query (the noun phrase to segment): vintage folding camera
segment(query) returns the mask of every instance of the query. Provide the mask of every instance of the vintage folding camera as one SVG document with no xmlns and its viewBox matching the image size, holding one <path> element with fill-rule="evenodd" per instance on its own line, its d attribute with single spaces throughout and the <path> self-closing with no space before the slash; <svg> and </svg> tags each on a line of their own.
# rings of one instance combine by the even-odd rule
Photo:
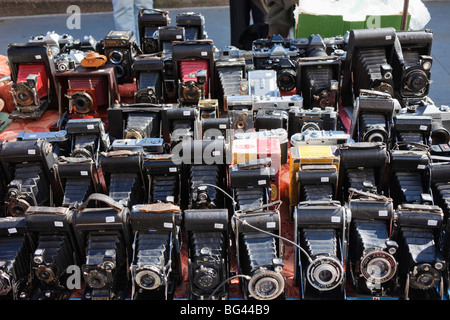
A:
<svg viewBox="0 0 450 320">
<path fill-rule="evenodd" d="M 296 107 L 292 107 L 288 112 L 289 116 L 288 123 L 288 134 L 289 140 L 294 134 L 304 132 L 308 130 L 314 130 L 337 131 L 337 112 L 331 107 L 327 107 L 323 110 L 319 108 L 314 108 L 310 110 L 306 110 L 302 108 Z"/>
<path fill-rule="evenodd" d="M 200 13 L 190 12 L 184 12 L 186 13 L 181 13 L 176 16 L 176 26 L 185 28 L 185 34 L 186 40 L 196 40 L 207 39 L 207 33 L 205 29 L 205 20 L 204 16 Z"/>
<path fill-rule="evenodd" d="M 432 204 L 433 200 L 430 193 L 429 172 L 428 166 L 430 162 L 430 157 L 427 148 L 422 149 L 408 150 L 391 150 L 390 153 L 389 176 L 389 196 L 394 200 L 394 204 L 397 206 L 401 204 Z"/>
<path fill-rule="evenodd" d="M 394 45 L 396 41 L 396 32 L 394 28 L 390 28 L 363 29 L 351 30 L 349 36 L 346 56 L 343 71 L 342 93 L 343 106 L 351 106 L 353 102 L 360 94 L 361 89 L 378 91 L 386 93 L 393 97 L 394 95 L 394 87 L 392 61 L 394 53 Z"/>
<path fill-rule="evenodd" d="M 56 84 L 54 76 L 55 68 L 54 60 L 55 56 L 52 50 L 45 42 L 40 41 L 21 44 L 15 43 L 8 45 L 7 55 L 13 83 L 11 87 L 15 105 L 15 109 L 10 113 L 10 118 L 29 119 L 39 119 L 47 109 L 58 109 L 58 99 L 56 88 Z"/>
<path fill-rule="evenodd" d="M 149 54 L 154 53 L 159 51 L 159 47 L 158 40 L 154 36 L 159 27 L 169 26 L 171 20 L 168 12 L 156 9 L 142 9 L 138 12 L 138 16 L 137 18 L 139 34 L 139 40 L 141 51 L 145 54 Z"/>
<path fill-rule="evenodd" d="M 71 223 L 72 212 L 70 208 L 64 207 L 50 207 L 32 206 L 26 211 L 25 221 L 27 230 L 36 238 L 36 246 L 32 254 L 31 269 L 39 283 L 34 288 L 31 298 L 33 300 L 66 300 L 70 298 L 72 291 L 67 285 L 67 281 L 70 274 L 68 267 L 81 264 L 83 262 L 81 252 L 77 245 L 77 243 Z"/>
<path fill-rule="evenodd" d="M 328 55 L 326 46 L 322 38 L 318 35 L 311 35 L 308 40 L 308 46 L 306 50 L 305 57 L 301 57 L 296 60 L 295 71 L 296 69 L 296 92 L 302 95 L 304 102 L 304 108 L 306 109 L 331 107 L 337 110 L 339 100 L 341 68 L 341 60 L 336 56 L 332 56 Z"/>
<path fill-rule="evenodd" d="M 215 62 L 216 82 L 216 88 L 214 89 L 219 100 L 220 109 L 226 111 L 228 110 L 226 103 L 227 97 L 239 95 L 248 94 L 247 72 L 250 67 L 247 61 L 245 52 L 232 46 L 227 46 L 216 52 L 214 60 Z M 250 59 L 254 58 L 251 55 Z"/>
<path fill-rule="evenodd" d="M 132 239 L 129 222 L 130 210 L 104 194 L 92 193 L 83 204 L 77 207 L 73 214 L 72 221 L 78 246 L 84 253 L 84 262 L 81 266 L 85 287 L 82 296 L 82 300 L 120 300 L 125 299 L 128 293 L 129 275 L 129 261 L 131 261 L 132 251 L 131 247 Z M 99 203 L 98 207 L 91 207 L 93 202 Z"/>
<path fill-rule="evenodd" d="M 328 201 L 309 201 L 301 202 L 294 208 L 294 240 L 302 249 L 295 249 L 295 259 L 294 280 L 300 291 L 301 300 L 320 300 L 325 299 L 340 300 L 346 298 L 346 279 L 344 262 L 347 254 L 346 249 L 346 237 L 347 221 L 349 214 L 346 208 L 340 204 L 337 200 Z"/>
<path fill-rule="evenodd" d="M 126 104 L 122 103 L 115 103 L 109 107 L 107 111 L 108 117 L 108 134 L 115 139 L 132 139 L 155 138 L 164 137 L 166 141 L 170 140 L 170 130 L 164 130 L 162 124 L 163 110 L 174 107 L 171 105 L 159 105 L 143 103 Z"/>
<path fill-rule="evenodd" d="M 397 255 L 399 263 L 400 295 L 400 299 L 411 300 L 442 300 L 444 293 L 444 282 L 443 278 L 447 268 L 446 262 L 441 255 L 439 240 L 442 231 L 443 213 L 440 207 L 434 205 L 414 204 L 402 204 L 398 208 L 394 215 L 393 224 L 393 231 L 390 237 L 397 242 L 399 246 Z"/>
<path fill-rule="evenodd" d="M 143 157 L 142 153 L 138 152 L 123 150 L 112 150 L 107 152 L 102 153 L 100 160 L 100 167 L 105 178 L 105 182 L 108 189 L 108 193 L 109 197 L 129 208 L 136 204 L 145 203 L 147 194 L 145 176 L 143 172 Z"/>
<path fill-rule="evenodd" d="M 133 64 L 133 69 L 136 75 L 136 80 L 137 90 L 135 94 L 134 101 L 137 103 L 159 103 L 164 101 L 164 88 L 163 84 L 164 62 L 162 56 L 155 54 L 143 54 L 135 57 Z"/>
<path fill-rule="evenodd" d="M 254 130 L 254 116 L 252 106 L 247 107 L 244 105 L 240 106 L 234 106 L 228 110 L 228 114 L 231 120 L 231 129 L 245 132 Z"/>
<path fill-rule="evenodd" d="M 189 105 L 197 104 L 200 99 L 209 98 L 214 98 L 214 92 L 212 91 L 215 87 L 214 66 L 214 48 L 212 40 L 203 40 L 177 41 L 173 43 L 172 59 L 173 61 L 174 75 L 177 80 L 176 86 L 178 94 L 178 98 L 181 103 Z"/>
<path fill-rule="evenodd" d="M 149 185 L 148 186 L 148 203 L 160 203 L 158 202 L 171 203 L 180 207 L 181 203 L 181 184 L 182 162 L 171 154 L 159 154 L 147 155 L 144 160 L 144 171 L 147 177 Z"/>
<path fill-rule="evenodd" d="M 111 106 L 115 101 L 120 100 L 118 89 L 118 84 L 115 75 L 114 67 L 110 65 L 106 65 L 99 69 L 95 68 L 87 68 L 80 65 L 74 69 L 63 72 L 59 72 L 55 74 L 57 80 L 60 99 L 60 104 L 59 109 L 61 118 L 66 115 L 70 118 L 100 117 L 102 112 Z"/>
<path fill-rule="evenodd" d="M 350 188 L 351 195 L 349 199 L 348 205 L 351 212 L 351 221 L 349 229 L 349 262 L 351 279 L 357 297 L 372 297 L 373 299 L 394 298 L 399 298 L 399 284 L 397 274 L 398 263 L 396 256 L 398 245 L 395 241 L 390 239 L 390 231 L 391 223 L 394 212 L 392 199 L 370 192 Z"/>
<path fill-rule="evenodd" d="M 276 236 L 281 234 L 280 216 L 276 206 L 272 206 L 270 202 L 270 182 L 275 174 L 270 166 L 271 158 L 264 158 L 231 165 L 229 173 L 229 182 L 232 196 L 235 201 L 233 208 L 232 223 L 235 236 L 236 255 L 238 266 L 238 273 L 248 276 L 240 283 L 246 300 L 272 300 L 285 298 L 285 280 L 282 274 L 284 251 L 282 244 Z"/>
<path fill-rule="evenodd" d="M 31 274 L 31 258 L 34 245 L 34 239 L 30 237 L 25 225 L 25 217 L 0 217 L 0 249 L 1 253 L 0 257 L 0 300 L 16 300 L 29 299 L 35 283 Z"/>
<path fill-rule="evenodd" d="M 103 40 L 104 50 L 105 55 L 108 59 L 108 63 L 114 67 L 117 80 L 119 84 L 130 83 L 134 81 L 135 74 L 132 68 L 134 58 L 139 52 L 139 48 L 136 42 L 136 38 L 132 31 L 123 31 L 111 30 L 105 37 Z"/>
<path fill-rule="evenodd" d="M 229 278 L 229 273 L 230 261 L 229 252 L 228 213 L 228 209 L 216 208 L 218 209 L 189 209 L 184 211 L 184 223 L 187 234 L 188 254 L 189 300 L 224 300 L 228 299 L 228 285 L 223 283 Z"/>
<path fill-rule="evenodd" d="M 329 201 L 336 200 L 338 184 L 338 168 L 333 164 L 304 164 L 300 166 L 296 179 L 299 185 L 299 201 Z"/>
<path fill-rule="evenodd" d="M 343 204 L 349 200 L 349 188 L 381 195 L 388 194 L 388 185 L 385 177 L 390 159 L 390 155 L 385 144 L 378 142 L 356 142 L 352 143 L 345 143 L 338 148 L 340 159 L 339 186 L 339 198 Z"/>
<path fill-rule="evenodd" d="M 303 52 L 293 45 L 289 45 L 280 35 L 274 35 L 267 39 L 258 39 L 253 41 L 252 48 L 254 64 L 256 70 L 266 69 L 275 70 L 277 75 L 276 82 L 281 92 L 290 92 L 296 89 L 297 82 L 296 77 L 295 61 L 300 57 Z"/>
<path fill-rule="evenodd" d="M 356 99 L 349 133 L 354 140 L 360 142 L 382 142 L 389 144 L 391 140 L 391 130 L 395 108 L 396 108 L 396 100 L 389 95 L 378 91 L 370 90 L 361 90 L 360 96 Z"/>
<path fill-rule="evenodd" d="M 57 162 L 58 155 L 54 153 L 54 149 L 48 141 L 41 139 L 36 140 L 12 141 L 4 141 L 2 149 L 0 153 L 0 160 L 5 172 L 8 183 L 5 202 L 8 215 L 17 216 L 23 216 L 29 206 L 49 206 L 58 205 L 61 203 L 63 191 L 60 182 L 55 173 L 55 166 Z"/>
<path fill-rule="evenodd" d="M 431 69 L 433 61 L 431 54 L 431 50 L 433 39 L 433 34 L 432 30 L 422 30 L 420 31 L 397 31 L 396 35 L 399 45 L 395 47 L 395 52 L 392 63 L 393 71 L 394 88 L 395 96 L 403 105 L 408 105 L 410 101 L 419 100 L 428 95 L 431 82 Z"/>
<path fill-rule="evenodd" d="M 240 280 L 245 300 L 280 300 L 285 299 L 285 279 L 282 273 L 284 264 L 283 260 L 284 256 L 284 250 L 281 242 L 278 237 L 281 231 L 280 222 L 280 215 L 277 210 L 273 211 L 263 210 L 233 216 L 235 239 L 235 244 L 237 248 L 236 256 L 238 265 L 239 274 L 247 276 Z"/>
<path fill-rule="evenodd" d="M 177 284 L 181 281 L 182 272 L 181 255 L 181 217 L 182 213 L 180 207 L 170 203 L 153 203 L 136 205 L 132 208 L 130 218 L 131 229 L 134 235 L 133 248 L 134 246 L 133 254 L 131 258 L 132 293 L 131 300 L 172 300 L 174 295 Z"/>
<path fill-rule="evenodd" d="M 393 117 L 392 134 L 392 146 L 396 146 L 401 149 L 412 148 L 418 144 L 428 146 L 431 144 L 431 140 L 432 118 L 429 116 L 419 116 L 415 115 L 411 116 L 407 114 L 397 114 Z"/>
<path fill-rule="evenodd" d="M 172 148 L 177 144 L 183 141 L 195 139 L 198 135 L 199 126 L 198 119 L 198 109 L 194 107 L 177 107 L 173 108 L 167 108 L 162 110 L 162 120 L 161 124 L 162 128 L 162 135 L 166 142 L 170 144 Z"/>
</svg>

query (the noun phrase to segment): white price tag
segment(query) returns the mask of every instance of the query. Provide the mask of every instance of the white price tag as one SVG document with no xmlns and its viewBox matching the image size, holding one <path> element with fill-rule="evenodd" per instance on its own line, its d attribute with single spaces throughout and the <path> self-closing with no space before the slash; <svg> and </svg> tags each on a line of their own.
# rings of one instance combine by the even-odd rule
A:
<svg viewBox="0 0 450 320">
<path fill-rule="evenodd" d="M 109 216 L 105 218 L 105 220 L 108 224 L 109 223 L 115 222 L 115 217 L 113 216 Z"/>
</svg>

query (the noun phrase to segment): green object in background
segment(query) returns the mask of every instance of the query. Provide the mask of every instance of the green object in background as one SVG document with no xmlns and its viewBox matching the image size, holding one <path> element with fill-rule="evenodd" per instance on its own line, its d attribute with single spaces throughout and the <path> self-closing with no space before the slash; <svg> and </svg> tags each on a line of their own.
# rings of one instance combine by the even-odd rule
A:
<svg viewBox="0 0 450 320">
<path fill-rule="evenodd" d="M 3 132 L 6 128 L 11 122 L 11 120 L 8 113 L 0 112 L 0 132 Z"/>
<path fill-rule="evenodd" d="M 402 15 L 374 15 L 366 16 L 366 19 L 361 21 L 345 21 L 342 15 L 326 15 L 301 13 L 298 17 L 296 28 L 296 38 L 306 38 L 313 34 L 318 34 L 324 37 L 330 37 L 338 35 L 343 35 L 348 31 L 355 29 L 360 29 L 392 27 L 399 31 L 401 28 Z M 408 14 L 407 29 L 409 28 L 409 23 L 411 18 L 411 14 Z"/>
</svg>

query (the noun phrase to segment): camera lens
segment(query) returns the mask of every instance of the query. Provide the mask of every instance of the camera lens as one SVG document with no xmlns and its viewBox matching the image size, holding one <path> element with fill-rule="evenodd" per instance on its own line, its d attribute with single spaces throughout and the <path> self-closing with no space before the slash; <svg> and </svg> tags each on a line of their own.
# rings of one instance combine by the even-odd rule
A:
<svg viewBox="0 0 450 320">
<path fill-rule="evenodd" d="M 135 279 L 136 279 L 136 283 L 143 289 L 148 290 L 152 290 L 157 288 L 160 286 L 162 282 L 161 277 L 158 273 L 152 270 L 142 270 L 137 273 Z"/>
<path fill-rule="evenodd" d="M 194 282 L 196 286 L 202 289 L 210 289 L 215 287 L 218 283 L 217 271 L 212 268 L 204 267 L 202 265 L 202 267 L 196 270 L 196 274 L 194 278 Z"/>
<path fill-rule="evenodd" d="M 94 104 L 92 98 L 88 93 L 84 92 L 77 92 L 73 94 L 72 94 L 71 98 L 73 106 L 76 112 L 84 114 L 90 112 L 92 109 Z"/>
<path fill-rule="evenodd" d="M 314 260 L 308 267 L 307 272 L 307 277 L 310 284 L 315 288 L 321 291 L 331 290 L 335 288 L 340 285 L 343 278 L 343 269 L 339 261 L 334 257 L 327 257 L 319 257 Z"/>
<path fill-rule="evenodd" d="M 278 72 L 277 79 L 279 89 L 284 92 L 289 92 L 296 88 L 296 73 L 294 70 L 290 69 L 283 69 Z"/>
<path fill-rule="evenodd" d="M 397 264 L 395 258 L 390 254 L 384 251 L 378 250 L 365 255 L 361 262 L 360 266 L 362 274 L 366 280 L 373 282 L 384 283 L 391 279 L 395 275 L 397 268 Z"/>
<path fill-rule="evenodd" d="M 109 58 L 112 64 L 117 64 L 121 63 L 121 62 L 123 58 L 123 54 L 119 51 L 113 51 L 109 54 Z"/>
<path fill-rule="evenodd" d="M 107 281 L 107 277 L 102 273 L 96 270 L 91 270 L 88 275 L 87 280 L 88 285 L 92 288 L 96 289 L 100 289 L 104 287 L 106 285 Z"/>
<path fill-rule="evenodd" d="M 250 295 L 256 299 L 261 300 L 268 300 L 275 299 L 283 293 L 285 285 L 284 280 L 280 273 L 270 270 L 259 270 L 253 275 L 248 284 L 248 288 Z"/>
<path fill-rule="evenodd" d="M 0 275 L 0 295 L 6 295 L 11 289 L 10 281 L 10 277 L 8 274 L 1 272 Z"/>
<path fill-rule="evenodd" d="M 424 263 L 415 267 L 416 275 L 412 280 L 411 286 L 424 290 L 432 289 L 439 282 L 440 276 L 439 272 L 428 263 Z"/>
<path fill-rule="evenodd" d="M 428 79 L 426 75 L 423 71 L 419 70 L 414 70 L 407 74 L 405 82 L 406 87 L 411 91 L 418 92 L 420 92 L 424 90 L 428 84 Z"/>
</svg>

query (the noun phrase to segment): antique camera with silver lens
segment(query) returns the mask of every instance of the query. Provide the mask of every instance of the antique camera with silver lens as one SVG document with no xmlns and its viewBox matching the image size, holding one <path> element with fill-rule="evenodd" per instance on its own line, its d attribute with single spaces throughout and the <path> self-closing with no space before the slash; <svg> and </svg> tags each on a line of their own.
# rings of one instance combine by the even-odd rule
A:
<svg viewBox="0 0 450 320">
<path fill-rule="evenodd" d="M 26 230 L 25 221 L 25 217 L 0 217 L 0 300 L 10 300 L 29 299 L 34 285 L 30 267 L 33 248 L 35 244 L 33 239 Z"/>
<path fill-rule="evenodd" d="M 359 96 L 355 101 L 355 105 L 353 111 L 350 133 L 351 137 L 356 141 L 373 142 L 382 142 L 389 144 L 391 137 L 391 130 L 394 112 L 396 107 L 396 100 L 389 95 L 378 91 L 369 90 L 362 90 Z"/>
<path fill-rule="evenodd" d="M 181 279 L 182 272 L 181 257 L 180 253 L 181 249 L 181 208 L 171 203 L 161 203 L 144 204 L 136 205 L 132 208 L 130 218 L 131 230 L 133 234 L 133 253 L 130 260 L 131 264 L 132 292 L 131 300 L 144 300 L 148 299 L 157 300 L 169 300 L 173 299 L 176 287 Z"/>
<path fill-rule="evenodd" d="M 268 300 L 285 299 L 285 281 L 282 271 L 284 265 L 283 261 L 284 251 L 282 244 L 276 236 L 280 236 L 280 217 L 279 212 L 276 208 L 271 210 L 269 200 L 270 181 L 274 175 L 270 167 L 270 158 L 265 158 L 232 165 L 230 169 L 230 187 L 232 191 L 232 195 L 236 202 L 232 220 L 235 237 L 235 242 L 239 273 L 247 276 L 245 280 L 241 281 L 245 299 Z"/>
<path fill-rule="evenodd" d="M 304 102 L 304 108 L 306 109 L 331 107 L 337 110 L 339 99 L 340 86 L 341 64 L 339 57 L 328 55 L 326 46 L 320 35 L 311 35 L 308 40 L 308 45 L 305 53 L 305 57 L 300 57 L 296 62 L 296 83 L 297 93 L 302 95 Z"/>
<path fill-rule="evenodd" d="M 405 106 L 412 102 L 419 100 L 428 95 L 431 82 L 431 69 L 433 61 L 431 54 L 431 50 L 433 39 L 433 32 L 430 30 L 421 30 L 419 31 L 396 31 L 396 37 L 400 45 L 395 45 L 395 53 L 392 61 L 395 97 Z"/>
<path fill-rule="evenodd" d="M 163 74 L 164 66 L 164 62 L 161 56 L 154 54 L 143 54 L 135 57 L 133 64 L 133 69 L 136 75 L 136 80 L 137 90 L 135 94 L 134 101 L 137 103 L 161 103 L 164 99 Z"/>
<path fill-rule="evenodd" d="M 346 256 L 346 229 L 348 214 L 347 209 L 335 200 L 327 201 L 302 201 L 294 208 L 294 240 L 302 249 L 295 250 L 295 261 L 294 280 L 300 289 L 300 295 L 302 299 L 309 300 L 331 299 L 336 300 L 345 299 L 346 295 L 346 285 L 344 263 Z"/>
<path fill-rule="evenodd" d="M 131 244 L 132 240 L 130 232 L 129 219 L 130 210 L 104 194 L 92 193 L 84 203 L 77 207 L 73 215 L 72 219 L 78 245 L 84 253 L 84 262 L 81 266 L 85 286 L 82 299 L 89 300 L 120 300 L 125 298 L 128 293 L 129 275 L 129 261 L 131 261 Z M 91 207 L 94 202 L 100 203 L 95 207 Z"/>
<path fill-rule="evenodd" d="M 133 60 L 138 53 L 139 48 L 136 43 L 136 38 L 132 31 L 120 31 L 112 30 L 107 34 L 103 40 L 105 56 L 109 59 L 107 63 L 114 66 L 116 76 L 118 84 L 129 83 L 133 83 L 135 74 L 132 68 Z"/>
<path fill-rule="evenodd" d="M 447 269 L 446 262 L 441 255 L 440 240 L 442 230 L 443 216 L 443 212 L 441 208 L 435 205 L 417 204 L 401 204 L 394 215 L 393 224 L 393 230 L 391 238 L 397 242 L 399 246 L 397 255 L 399 263 L 399 274 L 401 290 L 401 298 L 407 300 L 442 300 L 444 292 L 444 276 Z"/>
<path fill-rule="evenodd" d="M 395 241 L 390 239 L 390 226 L 394 211 L 392 199 L 373 193 L 350 188 L 349 209 L 351 212 L 351 220 L 349 234 L 349 260 L 350 272 L 357 297 L 388 298 L 398 298 L 399 294 L 398 290 L 399 286 L 397 275 L 398 262 L 396 256 L 398 245 Z"/>
<path fill-rule="evenodd" d="M 189 300 L 215 300 L 228 299 L 228 286 L 222 283 L 229 278 L 229 263 L 230 265 L 228 238 L 228 209 L 221 208 L 215 209 L 189 209 L 184 211 L 184 222 L 187 233 L 188 243 L 188 266 L 189 288 Z"/>
<path fill-rule="evenodd" d="M 47 207 L 31 206 L 26 213 L 25 220 L 27 229 L 36 239 L 36 246 L 32 255 L 31 268 L 38 282 L 34 289 L 31 299 L 36 300 L 66 300 L 70 298 L 72 290 L 68 288 L 67 281 L 70 274 L 67 269 L 71 266 L 82 264 L 81 252 L 78 247 L 73 229 L 71 223 L 72 212 L 70 208 L 62 207 Z"/>
<path fill-rule="evenodd" d="M 57 162 L 58 154 L 54 153 L 54 149 L 48 141 L 41 139 L 37 140 L 10 141 L 4 142 L 0 155 L 1 162 L 3 166 L 6 177 L 9 182 L 7 186 L 6 205 L 7 214 L 14 216 L 22 216 L 30 206 L 45 206 L 60 205 L 63 192 L 59 180 L 55 174 L 55 166 Z"/>
<path fill-rule="evenodd" d="M 314 130 L 337 131 L 337 112 L 331 107 L 326 107 L 325 109 L 315 108 L 308 110 L 302 108 L 296 107 L 292 107 L 288 112 L 289 117 L 288 120 L 288 134 L 289 140 L 294 134 L 304 132 L 310 130 Z"/>
<path fill-rule="evenodd" d="M 99 172 L 99 154 L 105 151 L 109 148 L 110 142 L 109 137 L 105 131 L 103 122 L 98 118 L 91 119 L 71 119 L 65 124 L 65 128 L 70 138 L 70 147 L 68 156 L 59 156 L 57 166 L 58 174 L 64 189 L 64 197 L 61 206 L 68 207 L 76 203 L 80 204 L 84 202 L 90 194 L 98 192 L 104 192 L 103 187 L 104 181 Z"/>
<path fill-rule="evenodd" d="M 171 20 L 168 12 L 156 9 L 141 9 L 138 13 L 137 21 L 138 23 L 139 40 L 141 51 L 145 54 L 149 54 L 159 52 L 159 48 L 158 39 L 154 36 L 159 27 L 169 26 Z"/>
<path fill-rule="evenodd" d="M 394 28 L 361 29 L 351 30 L 349 35 L 346 58 L 344 64 L 342 90 L 343 105 L 347 106 L 351 106 L 353 101 L 359 96 L 362 89 L 380 91 L 394 98 L 394 86 L 392 62 L 392 58 L 394 54 L 394 46 L 396 39 L 396 32 Z"/>
</svg>

